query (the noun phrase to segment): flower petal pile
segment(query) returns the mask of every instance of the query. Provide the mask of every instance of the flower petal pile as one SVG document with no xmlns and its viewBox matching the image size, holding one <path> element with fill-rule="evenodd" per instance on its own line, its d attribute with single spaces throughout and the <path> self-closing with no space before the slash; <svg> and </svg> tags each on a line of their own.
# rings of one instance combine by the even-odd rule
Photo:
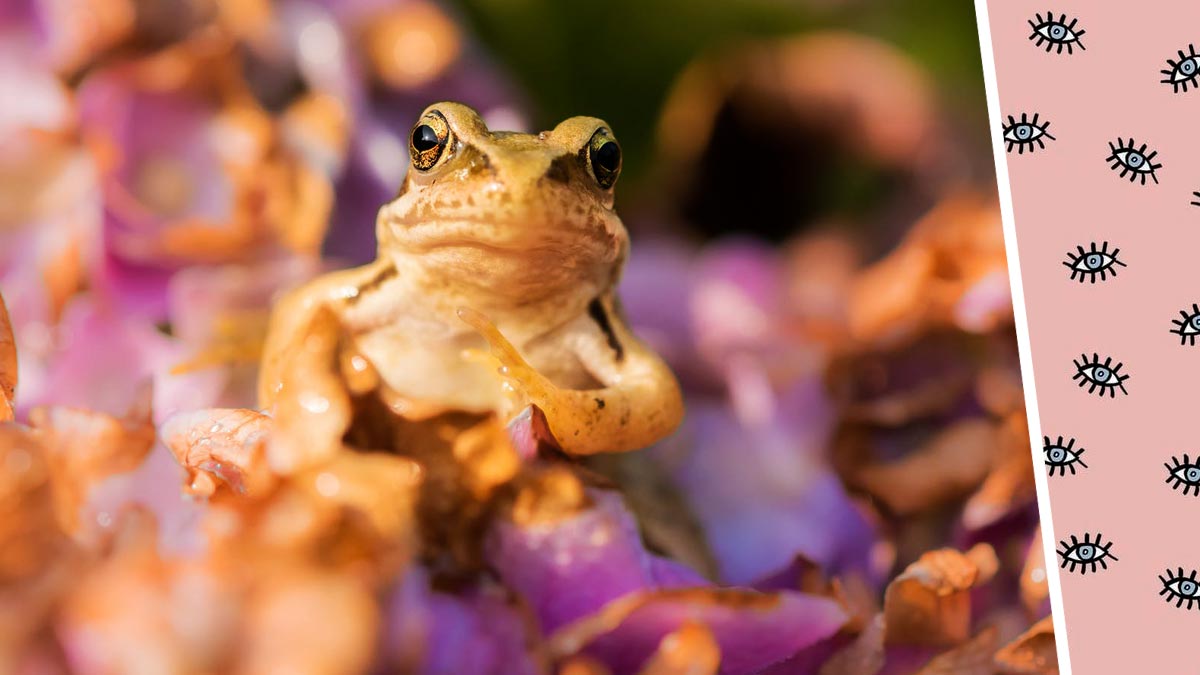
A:
<svg viewBox="0 0 1200 675">
<path fill-rule="evenodd" d="M 317 312 L 295 337 L 301 347 L 271 412 L 255 409 L 255 376 L 269 309 L 279 293 L 328 268 L 371 258 L 376 208 L 392 197 L 407 168 L 407 137 L 414 115 L 432 100 L 463 98 L 499 126 L 524 126 L 522 100 L 445 7 L 428 1 L 161 2 L 20 0 L 0 14 L 0 138 L 0 632 L 0 673 L 489 673 L 494 675 L 1052 673 L 1056 664 L 997 207 L 990 196 L 930 184 L 954 150 L 948 139 L 918 163 L 910 156 L 938 121 L 929 83 L 906 57 L 868 38 L 836 34 L 767 42 L 688 67 L 662 116 L 663 166 L 692 165 L 702 177 L 721 111 L 744 95 L 774 103 L 797 129 L 811 122 L 811 101 L 836 102 L 854 114 L 818 134 L 926 187 L 918 218 L 897 244 L 879 252 L 840 229 L 797 229 L 775 245 L 747 237 L 700 242 L 666 233 L 635 212 L 635 243 L 621 289 L 630 323 L 676 369 L 686 393 L 688 416 L 677 435 L 643 452 L 580 458 L 562 454 L 536 406 L 509 421 L 403 397 L 388 388 L 333 313 Z M 890 72 L 885 90 L 850 88 L 846 81 Z M 765 63 L 789 76 L 768 82 L 744 76 Z M 749 116 L 739 123 L 771 130 L 780 121 Z"/>
</svg>

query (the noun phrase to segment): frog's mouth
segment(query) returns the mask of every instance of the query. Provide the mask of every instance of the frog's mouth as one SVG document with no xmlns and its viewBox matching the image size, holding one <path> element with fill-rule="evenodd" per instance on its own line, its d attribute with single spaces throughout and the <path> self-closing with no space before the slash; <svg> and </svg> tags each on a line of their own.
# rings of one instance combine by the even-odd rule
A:
<svg viewBox="0 0 1200 675">
<path fill-rule="evenodd" d="M 480 219 L 461 219 L 412 222 L 398 219 L 390 229 L 391 238 L 398 247 L 408 253 L 418 255 L 449 249 L 472 250 L 498 257 L 516 257 L 542 261 L 560 260 L 562 264 L 577 266 L 587 264 L 609 265 L 618 260 L 624 247 L 623 228 L 595 227 L 583 229 L 572 227 L 532 227 L 522 223 L 505 223 Z"/>
</svg>

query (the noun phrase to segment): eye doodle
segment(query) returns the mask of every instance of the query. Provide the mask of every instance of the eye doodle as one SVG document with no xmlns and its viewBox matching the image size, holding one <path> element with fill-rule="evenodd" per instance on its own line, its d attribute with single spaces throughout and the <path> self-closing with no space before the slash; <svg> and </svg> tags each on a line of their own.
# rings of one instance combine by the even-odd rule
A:
<svg viewBox="0 0 1200 675">
<path fill-rule="evenodd" d="M 1158 151 L 1147 152 L 1148 146 L 1143 143 L 1138 149 L 1134 149 L 1135 143 L 1134 139 L 1130 137 L 1128 146 L 1124 145 L 1122 139 L 1118 138 L 1116 144 L 1109 142 L 1111 153 L 1105 160 L 1111 162 L 1110 167 L 1113 171 L 1120 170 L 1120 178 L 1128 176 L 1131 183 L 1139 179 L 1144 186 L 1148 175 L 1157 184 L 1158 180 L 1155 172 L 1163 166 L 1152 162 Z"/>
<path fill-rule="evenodd" d="M 1115 248 L 1110 252 L 1106 240 L 1098 250 L 1095 242 L 1090 243 L 1090 250 L 1086 250 L 1081 246 L 1077 246 L 1078 254 L 1071 252 L 1067 253 L 1068 260 L 1062 263 L 1071 270 L 1070 280 L 1077 280 L 1081 283 L 1089 281 L 1094 284 L 1098 276 L 1102 282 L 1109 276 L 1117 276 L 1115 266 L 1127 266 L 1117 258 L 1121 249 Z"/>
<path fill-rule="evenodd" d="M 1183 567 L 1178 567 L 1176 573 L 1167 568 L 1165 576 L 1159 575 L 1159 579 L 1163 585 L 1163 589 L 1159 592 L 1159 596 L 1164 596 L 1167 603 L 1175 602 L 1175 607 L 1180 608 L 1186 603 L 1186 609 L 1191 610 L 1194 605 L 1200 604 L 1200 581 L 1197 581 L 1197 571 L 1193 570 L 1186 577 Z"/>
<path fill-rule="evenodd" d="M 1078 384 L 1080 388 L 1090 385 L 1089 394 L 1099 391 L 1098 396 L 1104 397 L 1106 393 L 1111 397 L 1115 398 L 1117 388 L 1125 395 L 1129 394 L 1123 384 L 1130 376 L 1118 373 L 1124 364 L 1119 362 L 1114 367 L 1112 357 L 1106 357 L 1104 363 L 1100 363 L 1098 354 L 1093 353 L 1090 362 L 1086 354 L 1082 355 L 1083 361 L 1074 361 L 1077 371 L 1072 379 L 1079 380 Z"/>
<path fill-rule="evenodd" d="M 1053 444 L 1048 436 L 1044 436 L 1044 445 L 1045 463 L 1048 468 L 1048 476 L 1054 476 L 1056 471 L 1064 477 L 1068 469 L 1072 475 L 1076 474 L 1076 463 L 1083 468 L 1088 468 L 1087 464 L 1082 460 L 1081 455 L 1086 451 L 1082 447 L 1074 449 L 1075 439 L 1071 438 L 1064 446 L 1064 438 L 1060 435 Z"/>
<path fill-rule="evenodd" d="M 1020 121 L 1009 115 L 1007 125 L 1002 126 L 1002 132 L 1003 138 L 1006 143 L 1006 151 L 1010 153 L 1016 147 L 1019 154 L 1023 154 L 1027 146 L 1031 153 L 1035 150 L 1034 146 L 1035 142 L 1038 149 L 1045 149 L 1044 139 L 1057 140 L 1047 131 L 1050 121 L 1038 124 L 1039 114 L 1034 112 L 1033 119 L 1029 120 L 1026 113 L 1022 113 Z"/>
<path fill-rule="evenodd" d="M 1189 86 L 1197 87 L 1198 78 L 1200 78 L 1200 56 L 1196 53 L 1194 45 L 1188 44 L 1188 54 L 1182 50 L 1178 51 L 1179 61 L 1167 59 L 1169 70 L 1165 69 L 1160 72 L 1166 77 L 1160 82 L 1172 85 L 1174 93 L 1187 92 Z"/>
<path fill-rule="evenodd" d="M 1035 46 L 1040 47 L 1045 44 L 1045 49 L 1048 54 L 1057 47 L 1057 53 L 1061 54 L 1065 48 L 1070 56 L 1076 44 L 1082 51 L 1086 49 L 1080 38 L 1087 32 L 1081 28 L 1076 28 L 1078 20 L 1072 18 L 1068 24 L 1068 16 L 1064 13 L 1060 19 L 1055 19 L 1052 11 L 1048 13 L 1044 20 L 1039 12 L 1035 15 L 1036 21 L 1032 20 L 1028 21 L 1034 32 L 1028 38 L 1036 41 Z"/>
<path fill-rule="evenodd" d="M 1172 464 L 1163 463 L 1168 473 L 1165 483 L 1171 484 L 1172 490 L 1178 490 L 1182 487 L 1183 494 L 1188 495 L 1190 491 L 1193 496 L 1200 496 L 1200 463 L 1193 463 L 1185 452 L 1182 459 L 1171 456 Z"/>
<path fill-rule="evenodd" d="M 1195 201 L 1191 202 L 1191 205 L 1198 206 L 1200 206 L 1200 191 L 1196 191 L 1192 193 L 1194 197 L 1196 197 L 1197 201 Z"/>
<path fill-rule="evenodd" d="M 1193 303 L 1191 312 L 1190 313 L 1185 310 L 1180 310 L 1181 319 L 1173 319 L 1172 322 L 1175 326 L 1169 332 L 1179 335 L 1181 345 L 1187 344 L 1194 347 L 1197 338 L 1200 334 L 1200 305 Z"/>
<path fill-rule="evenodd" d="M 1059 542 L 1063 548 L 1057 552 L 1061 559 L 1061 568 L 1073 573 L 1078 568 L 1082 568 L 1081 574 L 1086 575 L 1089 571 L 1095 573 L 1098 566 L 1106 570 L 1108 566 L 1106 560 L 1119 561 L 1117 557 L 1110 552 L 1113 542 L 1103 543 L 1101 534 L 1097 533 L 1093 542 L 1089 534 L 1085 533 L 1083 541 L 1079 541 L 1075 535 L 1070 535 L 1070 544 L 1065 539 Z"/>
</svg>

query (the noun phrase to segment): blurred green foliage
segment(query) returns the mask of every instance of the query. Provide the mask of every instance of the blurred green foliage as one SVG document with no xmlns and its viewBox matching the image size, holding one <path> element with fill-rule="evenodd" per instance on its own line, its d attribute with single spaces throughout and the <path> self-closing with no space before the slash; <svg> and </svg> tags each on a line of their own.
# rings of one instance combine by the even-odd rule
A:
<svg viewBox="0 0 1200 675">
<path fill-rule="evenodd" d="M 581 114 L 603 117 L 614 127 L 626 151 L 626 175 L 636 180 L 650 154 L 655 119 L 677 73 L 696 55 L 729 42 L 754 37 L 772 37 L 828 28 L 849 29 L 880 37 L 906 51 L 934 76 L 950 112 L 967 118 L 962 126 L 984 132 L 987 122 L 977 31 L 972 3 L 960 0 L 695 0 L 457 0 L 458 7 L 477 35 L 516 79 L 534 105 L 534 126 L 547 129 L 565 117 Z"/>
</svg>

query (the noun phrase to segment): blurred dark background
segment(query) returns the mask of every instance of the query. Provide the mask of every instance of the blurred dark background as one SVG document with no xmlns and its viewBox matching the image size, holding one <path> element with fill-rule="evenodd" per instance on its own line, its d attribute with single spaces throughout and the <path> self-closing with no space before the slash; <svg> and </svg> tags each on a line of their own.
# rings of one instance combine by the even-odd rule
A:
<svg viewBox="0 0 1200 675">
<path fill-rule="evenodd" d="M 569 115 L 586 114 L 602 117 L 612 124 L 625 150 L 626 163 L 617 203 L 636 234 L 648 221 L 710 237 L 732 232 L 756 234 L 777 241 L 815 223 L 834 220 L 849 227 L 867 220 L 907 222 L 933 202 L 923 196 L 949 180 L 988 185 L 992 180 L 985 100 L 974 12 L 971 4 L 952 0 L 915 0 L 903 3 L 829 0 L 701 0 L 558 2 L 551 0 L 459 0 L 454 6 L 479 40 L 516 82 L 529 104 L 532 126 L 547 129 Z M 837 107 L 824 102 L 823 119 L 796 108 L 805 105 L 805 90 L 788 95 L 789 83 L 750 85 L 749 80 L 775 77 L 759 58 L 739 61 L 730 54 L 805 36 L 846 33 L 872 37 L 904 54 L 929 85 L 936 135 L 913 145 L 906 158 L 859 151 L 854 140 L 865 132 L 852 122 L 839 125 Z M 695 109 L 704 106 L 684 95 L 671 99 L 682 73 L 698 61 L 721 64 L 724 93 L 707 130 L 690 141 L 696 145 L 675 159 L 656 133 L 666 105 Z M 891 63 L 869 64 L 846 68 L 833 53 L 823 66 L 850 92 L 892 87 Z M 911 116 L 896 115 L 895 125 L 912 125 Z M 811 108 L 822 111 L 823 101 L 808 100 Z M 876 242 L 885 248 L 893 242 L 886 236 Z M 886 120 L 887 110 L 874 113 Z"/>
</svg>

